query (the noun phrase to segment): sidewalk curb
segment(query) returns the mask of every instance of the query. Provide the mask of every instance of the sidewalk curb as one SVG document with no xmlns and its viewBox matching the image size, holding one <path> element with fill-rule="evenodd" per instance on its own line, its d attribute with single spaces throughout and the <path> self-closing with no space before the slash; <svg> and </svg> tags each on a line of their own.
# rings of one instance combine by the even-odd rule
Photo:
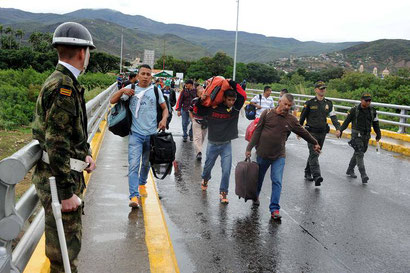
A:
<svg viewBox="0 0 410 273">
<path fill-rule="evenodd" d="M 155 180 L 150 169 L 149 177 L 146 186 L 148 197 L 141 197 L 144 218 L 145 232 L 145 239 L 148 252 L 150 267 L 150 271 L 153 273 L 161 273 L 165 272 L 180 273 L 172 243 L 158 194 L 156 187 Z"/>
<path fill-rule="evenodd" d="M 402 154 L 406 156 L 410 156 L 410 148 L 406 147 L 405 146 L 391 143 L 380 140 L 380 148 L 385 150 Z M 344 131 L 342 135 L 342 137 L 351 139 L 351 133 L 349 132 Z M 377 146 L 377 144 L 376 140 L 372 138 L 372 139 L 369 140 L 369 144 L 373 146 Z M 331 128 L 330 131 L 331 133 L 335 134 L 336 130 L 333 128 Z"/>
</svg>

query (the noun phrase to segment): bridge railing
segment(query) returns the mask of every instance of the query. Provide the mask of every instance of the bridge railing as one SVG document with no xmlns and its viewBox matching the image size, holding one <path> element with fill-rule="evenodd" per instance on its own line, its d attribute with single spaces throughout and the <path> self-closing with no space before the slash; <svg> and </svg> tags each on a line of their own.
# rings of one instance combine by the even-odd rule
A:
<svg viewBox="0 0 410 273">
<path fill-rule="evenodd" d="M 18 201 L 16 205 L 15 187 L 27 174 L 41 157 L 42 152 L 37 140 L 34 140 L 12 155 L 0 161 L 0 273 L 19 272 L 23 272 L 44 231 L 44 209 L 37 211 L 39 200 L 34 185 L 30 187 Z M 99 129 L 100 124 L 108 110 L 109 102 L 112 93 L 117 90 L 117 84 L 115 83 L 86 104 L 88 123 L 89 143 Z M 13 249 L 13 241 L 17 239 L 19 235 L 27 224 L 28 226 L 18 243 Z M 35 212 L 36 214 L 33 220 L 29 224 L 28 220 Z"/>
<path fill-rule="evenodd" d="M 386 108 L 395 110 L 391 112 L 377 110 L 378 114 L 386 117 L 386 119 L 379 119 L 380 123 L 398 126 L 398 133 L 406 133 L 406 128 L 410 128 L 410 106 L 402 105 L 388 104 L 384 103 L 372 102 L 373 106 Z M 351 107 L 360 103 L 360 101 L 356 100 L 336 98 L 326 97 L 333 102 L 336 114 L 347 116 L 347 111 L 351 109 Z M 301 108 L 306 100 L 310 99 L 314 97 L 313 95 L 309 95 L 297 94 L 292 93 L 295 99 L 295 105 Z M 251 100 L 255 95 L 262 94 L 264 90 L 252 89 L 247 89 L 248 100 Z M 280 91 L 272 91 L 272 97 L 276 102 L 279 98 Z M 396 121 L 392 118 L 399 118 L 399 121 Z"/>
</svg>

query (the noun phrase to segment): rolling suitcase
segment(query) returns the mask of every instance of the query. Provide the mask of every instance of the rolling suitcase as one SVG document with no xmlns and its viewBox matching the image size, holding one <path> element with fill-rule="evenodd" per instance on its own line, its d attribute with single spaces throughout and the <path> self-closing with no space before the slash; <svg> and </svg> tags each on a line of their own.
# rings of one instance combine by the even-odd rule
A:
<svg viewBox="0 0 410 273">
<path fill-rule="evenodd" d="M 255 162 L 251 162 L 250 158 L 246 158 L 245 160 L 238 163 L 235 169 L 235 192 L 240 199 L 241 197 L 245 199 L 245 202 L 250 199 L 254 201 L 258 200 L 258 196 L 257 189 L 258 185 L 259 165 Z"/>
</svg>

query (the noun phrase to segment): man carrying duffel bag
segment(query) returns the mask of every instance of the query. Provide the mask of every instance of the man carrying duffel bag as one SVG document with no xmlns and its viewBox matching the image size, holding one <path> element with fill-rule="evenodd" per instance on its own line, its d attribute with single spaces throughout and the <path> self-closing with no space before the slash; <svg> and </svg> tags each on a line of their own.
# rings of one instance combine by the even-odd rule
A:
<svg viewBox="0 0 410 273">
<path fill-rule="evenodd" d="M 145 184 L 147 183 L 147 179 L 150 166 L 149 160 L 150 152 L 150 142 L 151 136 L 156 134 L 158 130 L 165 130 L 168 116 L 168 110 L 162 92 L 156 92 L 156 88 L 151 83 L 152 76 L 151 73 L 152 71 L 149 65 L 144 64 L 139 67 L 138 72 L 138 83 L 135 87 L 135 90 L 129 88 L 132 86 L 130 85 L 117 91 L 112 97 L 110 101 L 112 104 L 117 103 L 121 100 L 129 101 L 129 108 L 132 115 L 132 119 L 129 137 L 128 159 L 129 163 L 128 177 L 129 187 L 129 206 L 135 208 L 139 208 L 139 202 L 138 197 L 141 195 L 146 196 Z M 158 121 L 157 114 L 157 108 L 162 108 L 162 119 Z"/>
<path fill-rule="evenodd" d="M 257 191 L 259 196 L 266 172 L 270 166 L 271 168 L 272 191 L 271 195 L 270 206 L 271 217 L 275 220 L 279 220 L 281 216 L 279 212 L 280 208 L 279 202 L 282 185 L 282 180 L 285 163 L 285 148 L 288 132 L 291 131 L 300 136 L 308 142 L 314 145 L 314 150 L 320 153 L 320 147 L 316 139 L 310 135 L 310 133 L 301 126 L 296 118 L 292 115 L 288 113 L 294 101 L 292 94 L 285 94 L 279 102 L 279 106 L 274 109 L 265 110 L 262 114 L 259 122 L 250 142 L 247 147 L 245 154 L 247 158 L 251 156 L 251 151 L 253 147 L 257 146 L 257 161 L 259 165 L 258 187 Z M 254 204 L 259 206 L 259 199 Z"/>
</svg>

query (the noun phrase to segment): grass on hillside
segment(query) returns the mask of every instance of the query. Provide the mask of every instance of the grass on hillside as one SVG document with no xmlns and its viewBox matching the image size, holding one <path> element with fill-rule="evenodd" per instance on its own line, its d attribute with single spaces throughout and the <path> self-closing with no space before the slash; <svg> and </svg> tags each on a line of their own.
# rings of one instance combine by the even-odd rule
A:
<svg viewBox="0 0 410 273">
<path fill-rule="evenodd" d="M 0 130 L 0 160 L 10 156 L 16 152 L 27 144 L 32 140 L 32 135 L 30 127 L 25 126 L 17 129 L 11 130 Z M 15 188 L 16 192 L 16 200 L 18 200 L 31 185 L 32 169 L 29 172 L 21 182 L 17 184 Z M 89 91 L 86 91 L 85 96 L 86 101 L 89 101 L 100 93 L 106 89 L 97 87 Z"/>
<path fill-rule="evenodd" d="M 15 130 L 0 130 L 0 160 L 12 155 L 14 153 L 30 142 L 32 138 L 31 128 L 27 127 L 23 127 Z M 31 179 L 32 171 L 30 171 L 21 182 L 17 184 L 15 188 L 16 194 L 16 200 L 18 200 L 31 185 Z"/>
</svg>

